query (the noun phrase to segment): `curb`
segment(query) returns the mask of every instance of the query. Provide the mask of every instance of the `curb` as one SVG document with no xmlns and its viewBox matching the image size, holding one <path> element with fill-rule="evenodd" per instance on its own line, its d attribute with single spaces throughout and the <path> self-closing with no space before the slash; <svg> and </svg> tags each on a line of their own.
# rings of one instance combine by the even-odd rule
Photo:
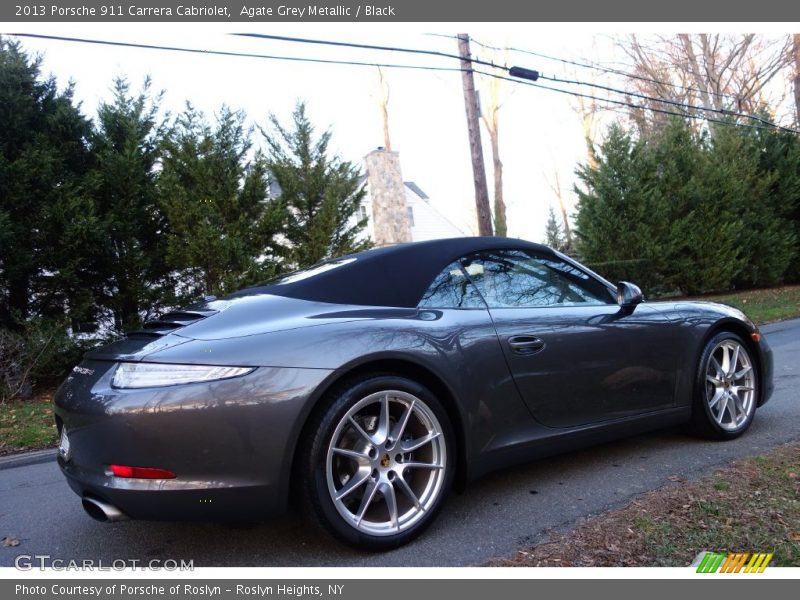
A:
<svg viewBox="0 0 800 600">
<path fill-rule="evenodd" d="M 773 321 L 759 325 L 758 326 L 761 331 L 768 334 L 784 330 L 789 326 L 792 326 L 800 324 L 800 319 L 795 318 Z"/>
<path fill-rule="evenodd" d="M 55 462 L 57 451 L 54 447 L 47 449 L 22 453 L 8 456 L 0 457 L 0 470 L 26 466 L 48 462 Z"/>
</svg>

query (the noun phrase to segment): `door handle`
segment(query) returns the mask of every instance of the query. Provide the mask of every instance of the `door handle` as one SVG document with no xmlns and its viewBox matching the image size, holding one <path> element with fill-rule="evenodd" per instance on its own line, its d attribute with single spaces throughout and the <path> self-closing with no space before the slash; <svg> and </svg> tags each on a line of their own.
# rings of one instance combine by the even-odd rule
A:
<svg viewBox="0 0 800 600">
<path fill-rule="evenodd" d="M 528 335 L 519 335 L 508 338 L 508 343 L 514 353 L 521 355 L 529 355 L 537 353 L 545 348 L 545 342 L 536 336 Z"/>
</svg>

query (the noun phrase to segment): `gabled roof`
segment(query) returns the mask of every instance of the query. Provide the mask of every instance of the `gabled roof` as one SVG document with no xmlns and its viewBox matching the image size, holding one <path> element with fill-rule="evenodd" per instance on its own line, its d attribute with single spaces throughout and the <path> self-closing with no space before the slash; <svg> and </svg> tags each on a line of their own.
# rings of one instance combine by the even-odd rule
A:
<svg viewBox="0 0 800 600">
<path fill-rule="evenodd" d="M 411 181 L 407 181 L 403 184 L 419 197 L 424 200 L 429 200 L 429 197 L 425 193 L 415 182 Z"/>
<path fill-rule="evenodd" d="M 429 196 L 413 181 L 404 181 L 404 186 L 414 193 L 420 198 L 424 200 L 430 200 Z M 359 186 L 367 183 L 367 176 L 362 174 L 358 181 Z"/>
</svg>

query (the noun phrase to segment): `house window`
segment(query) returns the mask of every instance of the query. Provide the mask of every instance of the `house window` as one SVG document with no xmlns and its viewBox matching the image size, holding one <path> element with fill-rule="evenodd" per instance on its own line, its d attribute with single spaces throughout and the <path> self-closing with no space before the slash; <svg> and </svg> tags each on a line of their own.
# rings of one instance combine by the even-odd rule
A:
<svg viewBox="0 0 800 600">
<path fill-rule="evenodd" d="M 98 332 L 99 327 L 99 323 L 95 320 L 83 320 L 71 319 L 71 323 L 72 329 L 73 334 L 85 333 L 89 334 Z"/>
<path fill-rule="evenodd" d="M 367 219 L 367 213 L 366 206 L 362 204 L 362 205 L 359 206 L 358 211 L 358 220 L 361 221 Z"/>
<path fill-rule="evenodd" d="M 412 227 L 414 226 L 414 218 L 413 207 L 408 206 L 410 207 L 407 207 L 407 213 L 409 226 Z"/>
</svg>

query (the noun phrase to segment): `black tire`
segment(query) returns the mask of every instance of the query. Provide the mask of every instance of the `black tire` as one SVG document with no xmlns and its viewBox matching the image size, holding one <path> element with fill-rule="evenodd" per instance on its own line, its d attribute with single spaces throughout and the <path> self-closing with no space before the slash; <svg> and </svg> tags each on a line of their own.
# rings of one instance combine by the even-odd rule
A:
<svg viewBox="0 0 800 600">
<path fill-rule="evenodd" d="M 375 374 L 348 381 L 329 392 L 322 409 L 309 422 L 300 464 L 305 503 L 320 524 L 336 538 L 358 549 L 373 551 L 389 550 L 406 544 L 422 533 L 436 517 L 452 485 L 456 456 L 453 431 L 446 410 L 432 392 L 418 382 L 397 375 Z M 425 426 L 439 433 L 424 445 L 407 453 L 402 452 L 424 438 Z M 348 483 L 360 481 L 362 477 L 368 477 L 344 497 L 335 499 L 333 495 L 342 493 Z M 390 426 L 380 428 L 384 405 Z M 340 449 L 359 453 L 357 458 L 339 455 Z M 382 433 L 388 434 L 384 443 L 371 443 L 366 439 L 379 440 Z M 408 492 L 414 493 L 421 490 L 415 507 Z M 390 437 L 404 429 L 402 439 L 394 440 Z M 362 431 L 352 425 L 348 417 L 354 417 Z M 400 427 L 407 409 L 406 427 Z M 363 518 L 358 524 L 354 521 L 359 515 Z M 437 469 L 424 467 L 428 462 Z M 381 523 L 384 514 L 387 522 Z"/>
<path fill-rule="evenodd" d="M 730 440 L 741 436 L 750 426 L 754 418 L 760 392 L 758 366 L 750 346 L 737 334 L 727 331 L 721 331 L 708 340 L 701 354 L 696 371 L 690 429 L 695 434 L 709 439 L 720 440 Z M 736 397 L 741 400 L 740 389 L 734 385 L 744 382 L 745 378 L 730 382 L 725 386 L 724 381 L 729 378 L 718 376 L 721 386 L 709 380 L 709 369 L 716 371 L 720 362 L 717 357 L 726 350 L 722 346 L 734 347 L 738 345 L 746 358 L 752 373 L 751 382 L 753 390 L 743 392 L 748 401 L 738 403 L 731 398 L 732 406 L 722 410 L 723 417 L 719 416 L 719 402 L 714 404 L 714 397 L 717 393 L 735 389 L 739 392 Z M 717 361 L 716 365 L 711 365 L 712 358 Z M 741 405 L 745 410 L 739 411 Z M 738 372 L 744 372 L 744 367 Z M 736 421 L 741 417 L 741 422 Z"/>
</svg>

